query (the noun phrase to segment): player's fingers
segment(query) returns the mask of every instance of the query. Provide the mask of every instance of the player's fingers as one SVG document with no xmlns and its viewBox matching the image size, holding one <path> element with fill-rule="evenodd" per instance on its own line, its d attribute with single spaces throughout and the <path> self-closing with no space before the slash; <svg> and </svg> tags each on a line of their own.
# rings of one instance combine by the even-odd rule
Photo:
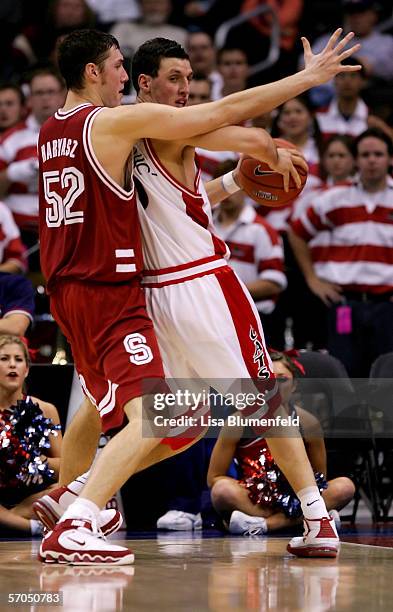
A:
<svg viewBox="0 0 393 612">
<path fill-rule="evenodd" d="M 287 192 L 289 191 L 289 171 L 286 171 L 283 175 L 283 177 L 284 191 Z"/>
<path fill-rule="evenodd" d="M 324 51 L 328 51 L 334 48 L 335 45 L 337 41 L 341 35 L 343 30 L 342 28 L 338 28 L 331 36 L 329 40 L 324 49 Z"/>
<path fill-rule="evenodd" d="M 295 154 L 297 155 L 292 155 L 292 161 L 294 165 L 299 166 L 307 172 L 308 170 L 308 165 L 304 157 L 300 154 L 299 155 Z"/>
<path fill-rule="evenodd" d="M 340 53 L 353 38 L 354 36 L 354 32 L 350 31 L 347 35 L 342 38 L 335 47 L 334 50 L 336 53 Z"/>
<path fill-rule="evenodd" d="M 351 48 L 344 51 L 338 56 L 338 58 L 340 62 L 344 60 L 349 57 L 355 53 L 359 50 L 361 46 L 360 44 L 357 44 L 352 47 Z"/>
<path fill-rule="evenodd" d="M 301 181 L 300 176 L 295 166 L 293 166 L 292 170 L 291 168 L 291 173 L 290 173 L 298 189 L 299 188 L 301 187 Z"/>
<path fill-rule="evenodd" d="M 301 40 L 302 42 L 305 55 L 308 56 L 312 53 L 310 44 L 307 38 L 305 37 L 301 37 Z"/>
</svg>

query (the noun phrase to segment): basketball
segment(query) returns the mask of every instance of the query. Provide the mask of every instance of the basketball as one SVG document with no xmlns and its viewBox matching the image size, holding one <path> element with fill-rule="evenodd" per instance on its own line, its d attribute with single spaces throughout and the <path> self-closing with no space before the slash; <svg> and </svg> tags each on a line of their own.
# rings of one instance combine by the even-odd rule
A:
<svg viewBox="0 0 393 612">
<path fill-rule="evenodd" d="M 301 187 L 297 187 L 291 176 L 290 180 L 288 193 L 284 190 L 283 181 L 283 176 L 269 167 L 267 163 L 259 161 L 254 158 L 246 155 L 242 160 L 239 167 L 238 180 L 242 188 L 248 196 L 258 203 L 268 207 L 279 207 L 289 203 L 297 197 L 301 192 L 305 184 L 307 177 L 307 172 L 302 168 L 298 166 L 297 167 L 301 180 Z M 296 146 L 283 139 L 277 138 L 273 140 L 278 147 L 296 149 Z"/>
</svg>

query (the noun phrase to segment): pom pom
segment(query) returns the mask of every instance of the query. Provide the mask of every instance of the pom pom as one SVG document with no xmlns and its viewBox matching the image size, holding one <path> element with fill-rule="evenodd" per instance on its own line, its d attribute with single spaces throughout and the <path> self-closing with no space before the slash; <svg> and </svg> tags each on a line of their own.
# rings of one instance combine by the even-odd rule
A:
<svg viewBox="0 0 393 612">
<path fill-rule="evenodd" d="M 273 508 L 277 511 L 283 511 L 287 517 L 296 518 L 301 516 L 302 512 L 300 502 L 287 481 L 283 474 L 275 463 L 271 454 L 265 441 L 261 441 L 260 454 L 258 460 L 254 460 L 248 459 L 243 467 L 245 470 L 244 478 L 239 482 L 248 490 L 250 500 L 254 503 Z M 316 473 L 315 476 L 318 487 L 321 493 L 328 485 L 322 473 Z"/>
<path fill-rule="evenodd" d="M 53 482 L 54 472 L 48 466 L 47 459 L 43 454 L 50 446 L 50 435 L 57 436 L 61 425 L 54 425 L 52 421 L 44 416 L 39 406 L 31 401 L 17 401 L 17 405 L 0 412 L 0 488 L 18 487 L 22 483 L 27 486 Z"/>
</svg>

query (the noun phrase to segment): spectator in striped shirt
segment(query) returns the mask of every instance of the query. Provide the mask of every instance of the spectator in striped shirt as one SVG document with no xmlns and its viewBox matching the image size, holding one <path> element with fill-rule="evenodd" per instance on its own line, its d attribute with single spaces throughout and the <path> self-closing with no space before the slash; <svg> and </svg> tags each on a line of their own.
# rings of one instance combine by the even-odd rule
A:
<svg viewBox="0 0 393 612">
<path fill-rule="evenodd" d="M 328 307 L 328 350 L 343 362 L 351 376 L 368 376 L 370 365 L 379 355 L 393 350 L 393 272 L 393 181 L 389 174 L 393 153 L 393 142 L 384 132 L 376 128 L 370 128 L 356 138 L 354 148 L 359 177 L 352 185 L 335 187 L 317 195 L 310 206 L 297 220 L 293 221 L 289 238 L 297 260 L 309 287 Z M 315 238 L 323 234 L 325 239 L 315 244 Z M 314 246 L 309 246 L 310 240 L 314 240 Z"/>
<path fill-rule="evenodd" d="M 21 230 L 23 242 L 29 247 L 37 243 L 38 237 L 38 169 L 37 148 L 38 136 L 41 125 L 63 104 L 65 95 L 64 84 L 57 72 L 50 68 L 46 68 L 35 71 L 30 78 L 30 95 L 28 101 L 31 113 L 26 119 L 5 132 L 0 143 L 0 197 L 11 211 L 17 224 Z M 39 264 L 35 261 L 30 261 L 30 268 L 39 270 Z"/>
<path fill-rule="evenodd" d="M 7 130 L 11 128 L 22 120 L 22 116 L 24 112 L 25 99 L 22 90 L 18 85 L 9 82 L 0 85 L 0 134 L 3 134 Z"/>
</svg>

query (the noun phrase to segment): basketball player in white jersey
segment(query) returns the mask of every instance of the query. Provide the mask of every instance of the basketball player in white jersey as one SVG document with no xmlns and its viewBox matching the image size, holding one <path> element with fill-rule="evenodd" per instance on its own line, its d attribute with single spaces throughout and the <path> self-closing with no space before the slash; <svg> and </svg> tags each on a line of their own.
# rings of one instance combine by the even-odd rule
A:
<svg viewBox="0 0 393 612">
<path fill-rule="evenodd" d="M 207 380 L 224 395 L 234 379 L 264 379 L 266 406 L 243 410 L 243 415 L 260 418 L 279 414 L 272 364 L 264 345 L 264 338 L 259 316 L 248 292 L 227 263 L 228 249 L 214 232 L 210 203 L 194 158 L 194 147 L 213 149 L 230 149 L 250 153 L 244 145 L 248 130 L 240 127 L 229 127 L 198 137 L 171 142 L 145 139 L 136 144 L 134 158 L 134 174 L 138 196 L 145 268 L 143 284 L 145 288 L 148 312 L 153 319 L 165 369 L 170 377 Z M 305 538 L 294 538 L 287 548 L 294 554 L 304 556 L 333 556 L 338 553 L 339 543 L 334 522 L 330 517 L 316 485 L 301 437 L 278 437 L 272 429 L 266 435 L 273 455 L 300 498 L 305 518 Z M 140 46 L 134 57 L 132 75 L 139 102 L 158 102 L 179 107 L 187 103 L 192 70 L 188 59 L 166 39 L 155 39 Z M 208 190 L 213 193 L 213 200 L 222 199 L 236 188 L 231 174 L 218 184 L 208 185 Z"/>
<path fill-rule="evenodd" d="M 340 61 L 358 49 L 343 50 L 351 35 L 337 44 L 341 31 L 336 31 L 324 52 L 317 58 L 312 55 L 306 40 L 305 45 L 308 66 L 302 76 L 294 75 L 277 84 L 261 87 L 260 94 L 266 93 L 263 105 L 251 92 L 234 94 L 229 102 L 218 101 L 193 114 L 184 109 L 184 120 L 188 120 L 192 126 L 187 127 L 178 114 L 183 110 L 166 108 L 162 114 L 151 104 L 146 112 L 135 107 L 110 114 L 107 108 L 93 130 L 93 147 L 102 145 L 106 127 L 111 124 L 116 131 L 110 145 L 103 148 L 100 155 L 102 166 L 116 165 L 115 179 L 122 184 L 119 162 L 119 144 L 124 150 L 125 142 L 130 143 L 138 134 L 153 137 L 172 139 L 179 133 L 187 137 L 233 121 L 237 122 L 265 111 L 308 87 L 327 80 L 341 70 L 350 71 L 355 67 L 341 67 Z M 96 546 L 104 563 L 128 563 L 132 561 L 129 550 L 102 544 L 94 535 L 86 534 L 86 514 L 94 513 L 132 473 L 174 453 L 171 445 L 159 445 L 159 441 L 140 441 L 137 456 L 134 448 L 139 434 L 131 436 L 133 445 L 120 443 L 128 438 L 125 430 L 113 438 L 100 457 L 84 490 L 81 498 L 66 513 L 67 520 L 81 518 L 81 525 L 72 527 L 73 531 L 83 530 L 84 543 L 77 544 L 74 550 L 61 555 L 65 562 L 74 562 L 82 556 L 87 557 L 88 564 L 96 562 L 91 546 Z M 252 326 L 247 329 L 247 333 L 253 344 L 254 352 L 246 357 L 239 350 L 237 331 L 229 326 L 227 344 L 234 344 L 232 354 L 237 356 L 238 367 L 226 368 L 225 375 L 237 378 L 243 375 L 249 378 L 251 370 L 269 381 L 268 391 L 272 398 L 276 397 L 274 381 L 271 376 L 270 365 L 261 353 L 262 332 L 251 312 Z M 206 231 L 210 221 L 206 223 L 205 200 L 206 196 L 196 182 L 194 167 L 190 175 L 190 165 L 193 161 L 193 150 L 186 165 L 180 165 L 178 159 L 172 159 L 171 171 L 177 174 L 176 163 L 180 172 L 182 184 L 191 184 L 194 189 L 186 187 L 185 199 L 193 215 L 199 218 L 199 225 Z M 94 90 L 101 87 L 108 100 L 111 86 L 122 85 L 114 76 L 104 82 L 92 62 L 85 67 L 84 77 L 90 88 L 77 95 L 71 90 L 67 99 L 66 108 L 73 108 L 72 104 L 86 99 L 88 103 Z M 229 312 L 230 293 L 239 289 L 236 277 L 229 278 L 224 256 L 225 245 L 211 238 L 212 234 L 208 232 L 210 241 L 214 241 L 214 254 L 207 259 L 214 265 L 206 270 L 211 280 L 218 278 L 217 269 L 225 267 L 226 280 L 222 289 L 222 302 Z M 288 184 L 290 174 L 297 176 L 290 158 L 278 155 L 267 138 L 264 158 L 284 175 L 284 182 Z M 64 534 L 64 530 L 56 528 L 40 549 L 49 561 L 55 561 L 60 540 Z M 124 408 L 129 419 L 138 428 L 137 419 L 130 402 Z M 300 475 L 289 480 L 296 491 L 302 488 L 305 478 Z M 251 309 L 249 297 L 242 293 L 241 307 Z M 318 525 L 323 525 L 323 521 L 329 525 L 328 516 L 318 518 Z M 101 105 L 104 98 L 94 95 L 94 104 Z M 116 90 L 109 101 L 115 103 L 120 96 Z M 205 232 L 200 238 L 206 248 L 208 241 Z M 215 373 L 200 372 L 201 377 L 213 377 Z M 217 286 L 212 286 L 212 300 L 217 296 Z M 209 302 L 199 304 L 201 309 L 209 310 Z M 193 269 L 193 273 L 204 275 L 205 269 L 200 270 Z M 307 493 L 309 499 L 313 497 L 313 486 L 312 491 Z M 153 298 L 150 309 L 154 316 Z M 232 304 L 230 315 L 236 310 Z M 189 176 L 183 176 L 183 171 L 187 172 Z M 189 194 L 196 197 L 188 199 Z M 193 263 L 195 254 L 191 253 Z"/>
</svg>

